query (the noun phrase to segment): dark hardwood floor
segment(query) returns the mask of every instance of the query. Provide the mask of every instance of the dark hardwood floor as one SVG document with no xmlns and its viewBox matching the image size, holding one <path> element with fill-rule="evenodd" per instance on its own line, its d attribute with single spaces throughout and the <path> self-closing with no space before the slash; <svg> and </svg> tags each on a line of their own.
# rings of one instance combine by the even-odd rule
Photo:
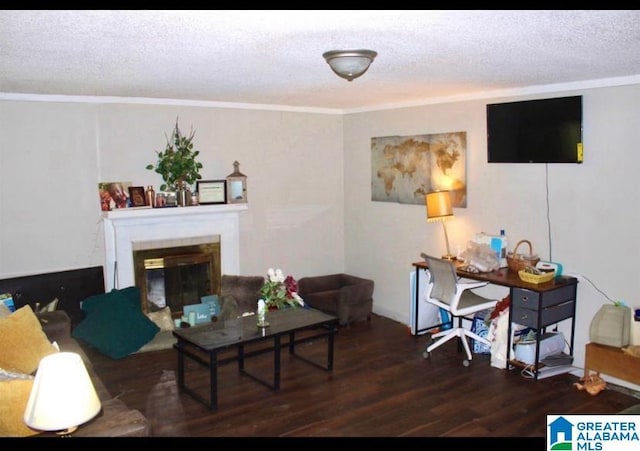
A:
<svg viewBox="0 0 640 451">
<path fill-rule="evenodd" d="M 406 325 L 374 314 L 371 323 L 360 322 L 339 330 L 335 340 L 334 372 L 324 371 L 282 352 L 281 390 L 275 392 L 239 373 L 236 364 L 230 363 L 221 367 L 219 373 L 219 410 L 212 411 L 188 395 L 178 391 L 176 381 L 177 357 L 173 349 L 132 355 L 120 360 L 114 360 L 87 349 L 95 370 L 113 396 L 144 413 L 150 422 L 152 436 L 171 437 L 540 437 L 546 437 L 546 414 L 611 414 L 640 402 L 634 392 L 610 386 L 595 397 L 572 386 L 579 378 L 568 373 L 537 381 L 525 378 L 516 370 L 509 371 L 491 367 L 489 355 L 475 355 L 470 367 L 464 367 L 455 340 L 435 350 L 427 361 L 421 355 L 427 336 L 412 337 Z M 190 362 L 187 367 L 188 381 L 202 390 L 203 396 L 208 396 L 208 374 L 203 367 Z M 246 368 L 269 379 L 272 369 L 271 354 L 263 354 L 247 360 Z M 325 338 L 298 346 L 300 353 L 322 362 L 326 355 Z"/>
</svg>

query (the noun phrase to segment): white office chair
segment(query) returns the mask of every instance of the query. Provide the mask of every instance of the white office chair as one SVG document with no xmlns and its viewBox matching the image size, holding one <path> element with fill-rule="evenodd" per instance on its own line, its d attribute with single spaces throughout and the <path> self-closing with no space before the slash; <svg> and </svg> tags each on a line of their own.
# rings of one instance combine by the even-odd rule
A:
<svg viewBox="0 0 640 451">
<path fill-rule="evenodd" d="M 475 293 L 471 290 L 487 285 L 489 282 L 460 282 L 452 261 L 429 256 L 423 253 L 421 257 L 425 258 L 429 274 L 429 279 L 425 293 L 426 301 L 450 313 L 451 317 L 451 327 L 431 335 L 431 340 L 426 346 L 422 356 L 429 359 L 431 351 L 455 337 L 459 337 L 465 350 L 467 359 L 463 360 L 463 366 L 469 366 L 472 356 L 467 337 L 477 340 L 490 346 L 490 341 L 463 327 L 462 321 L 464 318 L 472 320 L 471 315 L 486 309 L 494 308 L 499 300 L 489 299 Z M 457 318 L 457 325 L 453 324 Z"/>
</svg>

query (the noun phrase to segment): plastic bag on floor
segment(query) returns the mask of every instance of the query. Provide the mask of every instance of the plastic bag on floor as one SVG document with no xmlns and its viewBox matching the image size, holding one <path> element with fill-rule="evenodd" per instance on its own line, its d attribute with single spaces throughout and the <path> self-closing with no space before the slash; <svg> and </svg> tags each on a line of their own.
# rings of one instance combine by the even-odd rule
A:
<svg viewBox="0 0 640 451">
<path fill-rule="evenodd" d="M 499 316 L 492 320 L 487 337 L 491 342 L 491 366 L 502 369 L 507 369 L 507 350 L 508 328 L 509 309 L 507 308 L 500 312 Z M 514 357 L 512 352 L 510 358 Z"/>
<path fill-rule="evenodd" d="M 488 338 L 489 329 L 485 322 L 486 318 L 491 314 L 491 309 L 487 309 L 476 313 L 473 318 L 472 324 L 471 331 L 483 338 Z M 473 353 L 478 354 L 491 354 L 491 346 L 477 340 L 473 340 Z"/>
</svg>

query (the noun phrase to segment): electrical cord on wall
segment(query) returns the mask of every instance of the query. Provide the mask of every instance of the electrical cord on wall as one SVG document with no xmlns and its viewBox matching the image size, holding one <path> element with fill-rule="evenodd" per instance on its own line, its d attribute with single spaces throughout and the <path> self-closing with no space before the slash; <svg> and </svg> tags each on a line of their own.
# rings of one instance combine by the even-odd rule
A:
<svg viewBox="0 0 640 451">
<path fill-rule="evenodd" d="M 616 301 L 615 301 L 611 298 L 604 292 L 599 288 L 587 277 L 583 275 L 581 277 L 585 279 L 587 281 L 600 293 L 607 299 L 611 302 L 615 304 L 616 304 Z"/>
<path fill-rule="evenodd" d="M 550 212 L 549 189 L 549 180 L 548 163 L 545 163 L 545 177 L 546 197 L 546 201 L 547 213 L 546 213 L 548 228 L 548 249 L 549 261 L 553 261 L 552 256 L 552 244 L 551 229 Z"/>
<path fill-rule="evenodd" d="M 579 279 L 583 279 L 585 280 L 597 291 L 609 301 L 614 304 L 618 304 L 620 302 L 615 301 L 602 290 L 592 281 L 586 276 L 582 275 L 583 274 L 566 273 L 567 276 L 575 277 Z"/>
<path fill-rule="evenodd" d="M 546 199 L 547 212 L 548 236 L 548 249 L 549 261 L 553 261 L 552 254 L 552 242 L 551 227 L 550 212 L 549 189 L 549 172 L 548 170 L 549 164 L 545 162 L 545 177 Z M 574 275 L 574 277 L 582 278 L 588 282 L 601 294 L 608 300 L 616 305 L 616 302 L 612 299 L 592 282 L 589 278 L 583 275 Z"/>
</svg>

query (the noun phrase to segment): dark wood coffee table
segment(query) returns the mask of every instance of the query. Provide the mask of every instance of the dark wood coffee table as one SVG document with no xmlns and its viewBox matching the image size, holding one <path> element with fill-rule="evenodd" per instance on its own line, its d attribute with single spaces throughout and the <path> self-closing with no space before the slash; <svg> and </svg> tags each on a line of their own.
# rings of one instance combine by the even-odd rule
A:
<svg viewBox="0 0 640 451">
<path fill-rule="evenodd" d="M 175 346 L 178 358 L 178 373 L 177 380 L 179 389 L 206 405 L 212 410 L 217 410 L 218 406 L 217 382 L 218 378 L 218 366 L 233 361 L 237 361 L 240 373 L 248 376 L 274 390 L 280 390 L 280 356 L 282 347 L 288 347 L 290 354 L 317 367 L 329 371 L 333 370 L 334 336 L 338 329 L 338 318 L 311 308 L 288 308 L 269 312 L 266 317 L 270 327 L 262 328 L 257 327 L 256 315 L 243 317 L 236 320 L 224 321 L 182 329 L 177 329 L 172 333 L 177 339 Z M 210 372 L 210 396 L 208 400 L 191 388 L 185 385 L 185 356 L 209 368 Z M 266 381 L 245 371 L 245 359 L 266 352 L 273 352 L 273 381 Z M 320 364 L 295 353 L 295 345 L 317 339 L 321 337 L 327 337 L 327 359 L 325 364 Z M 272 340 L 272 345 L 245 353 L 245 345 L 252 343 L 262 342 Z M 218 353 L 230 348 L 238 348 L 234 356 L 218 359 Z M 296 332 L 307 331 L 303 337 L 296 338 Z"/>
</svg>

